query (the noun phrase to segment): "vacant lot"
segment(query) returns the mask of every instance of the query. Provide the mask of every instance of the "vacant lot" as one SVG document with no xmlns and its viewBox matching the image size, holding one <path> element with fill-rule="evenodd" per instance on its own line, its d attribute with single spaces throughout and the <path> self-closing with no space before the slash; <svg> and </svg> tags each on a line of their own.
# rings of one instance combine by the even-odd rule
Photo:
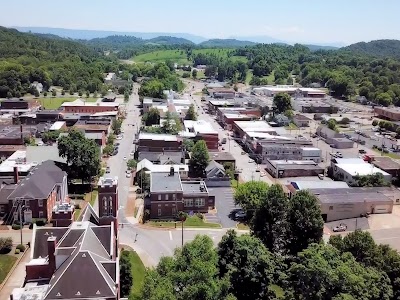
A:
<svg viewBox="0 0 400 300">
<path fill-rule="evenodd" d="M 17 257 L 9 255 L 0 255 L 0 283 L 2 283 L 11 269 L 13 265 L 17 259 Z"/>
<path fill-rule="evenodd" d="M 78 98 L 76 97 L 65 97 L 55 98 L 49 97 L 47 98 L 42 98 L 38 99 L 38 100 L 45 109 L 57 109 L 65 102 L 71 102 L 76 100 Z M 96 98 L 82 98 L 86 101 L 90 102 L 94 102 L 98 99 Z"/>
<path fill-rule="evenodd" d="M 163 62 L 167 60 L 170 60 L 176 63 L 185 65 L 193 63 L 187 59 L 186 51 L 178 49 L 179 50 L 163 50 L 155 51 L 139 55 L 134 57 L 133 60 L 138 63 L 143 62 L 151 62 L 156 63 Z M 235 50 L 229 49 L 219 48 L 213 49 L 215 48 L 207 48 L 205 49 L 194 49 L 193 54 L 203 53 L 204 54 L 213 54 L 217 55 L 221 57 L 228 57 L 228 54 Z M 231 59 L 235 60 L 239 60 L 247 63 L 247 58 L 239 56 L 232 56 Z"/>
</svg>

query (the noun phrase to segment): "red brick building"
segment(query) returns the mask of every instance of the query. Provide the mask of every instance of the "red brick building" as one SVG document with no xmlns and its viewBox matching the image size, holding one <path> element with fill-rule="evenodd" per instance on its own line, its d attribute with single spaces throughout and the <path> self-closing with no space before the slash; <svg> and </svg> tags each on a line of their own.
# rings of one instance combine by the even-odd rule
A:
<svg viewBox="0 0 400 300">
<path fill-rule="evenodd" d="M 140 133 L 138 139 L 137 143 L 139 152 L 141 150 L 152 152 L 175 151 L 180 151 L 182 146 L 182 139 L 174 135 L 162 134 Z"/>
<path fill-rule="evenodd" d="M 377 107 L 376 107 L 374 109 L 374 113 L 379 117 L 389 120 L 394 121 L 400 121 L 400 109 L 398 108 Z"/>
<path fill-rule="evenodd" d="M 213 209 L 215 206 L 215 198 L 209 195 L 209 193 L 204 181 L 182 181 L 178 172 L 174 172 L 173 167 L 169 173 L 152 173 L 151 178 L 149 203 L 150 209 L 150 217 L 153 218 L 169 219 L 174 218 L 179 211 L 192 212 L 197 212 L 206 213 L 209 209 Z"/>
</svg>

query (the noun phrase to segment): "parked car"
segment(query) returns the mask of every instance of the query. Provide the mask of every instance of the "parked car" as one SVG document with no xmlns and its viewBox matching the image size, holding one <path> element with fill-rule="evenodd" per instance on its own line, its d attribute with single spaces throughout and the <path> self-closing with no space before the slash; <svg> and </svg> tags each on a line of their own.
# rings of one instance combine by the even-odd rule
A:
<svg viewBox="0 0 400 300">
<path fill-rule="evenodd" d="M 357 152 L 359 152 L 359 154 L 366 154 L 366 151 L 363 149 L 361 149 Z"/>
<path fill-rule="evenodd" d="M 333 232 L 342 232 L 347 230 L 347 225 L 346 225 L 342 223 L 340 224 L 339 225 L 334 227 L 333 230 Z"/>
<path fill-rule="evenodd" d="M 106 173 L 110 173 L 110 167 L 107 166 L 106 169 Z"/>
<path fill-rule="evenodd" d="M 226 144 L 227 143 L 227 139 L 225 138 L 223 138 L 221 142 L 222 144 Z"/>
<path fill-rule="evenodd" d="M 131 173 L 126 173 L 126 178 L 131 178 Z"/>
<path fill-rule="evenodd" d="M 239 210 L 239 211 L 235 213 L 235 219 L 238 220 L 244 220 L 247 216 L 247 215 L 243 210 Z"/>
<path fill-rule="evenodd" d="M 322 174 L 318 174 L 318 178 L 321 180 L 325 179 L 324 178 L 324 175 Z"/>
</svg>

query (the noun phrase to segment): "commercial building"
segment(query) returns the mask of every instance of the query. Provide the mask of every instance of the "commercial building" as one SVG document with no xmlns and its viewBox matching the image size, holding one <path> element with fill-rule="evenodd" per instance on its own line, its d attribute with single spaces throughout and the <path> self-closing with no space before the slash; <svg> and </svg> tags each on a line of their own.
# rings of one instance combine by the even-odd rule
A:
<svg viewBox="0 0 400 300">
<path fill-rule="evenodd" d="M 341 158 L 336 158 L 331 160 L 331 166 L 334 178 L 338 180 L 344 181 L 351 185 L 356 183 L 355 176 L 363 176 L 372 175 L 378 173 L 382 174 L 384 178 L 387 182 L 391 182 L 392 176 L 388 173 L 376 167 L 372 164 L 370 164 L 359 158 L 347 158 L 339 159 Z"/>
<path fill-rule="evenodd" d="M 232 129 L 235 137 L 241 138 L 245 138 L 247 134 L 248 139 L 255 138 L 257 138 L 258 134 L 264 134 L 273 135 L 277 135 L 275 129 L 270 126 L 267 122 L 263 121 L 234 121 L 233 124 Z"/>
<path fill-rule="evenodd" d="M 184 126 L 186 133 L 190 133 L 194 134 L 194 138 L 192 138 L 196 141 L 199 140 L 203 140 L 206 142 L 208 150 L 213 150 L 218 149 L 218 145 L 219 141 L 218 131 L 213 128 L 211 124 L 203 120 L 194 121 L 190 120 L 184 120 Z"/>
<path fill-rule="evenodd" d="M 210 97 L 216 98 L 231 99 L 235 98 L 236 94 L 236 93 L 233 89 L 227 88 L 208 88 L 207 90 Z"/>
<path fill-rule="evenodd" d="M 373 156 L 371 162 L 374 166 L 388 173 L 393 177 L 398 177 L 400 174 L 400 164 L 389 157 L 383 157 Z"/>
<path fill-rule="evenodd" d="M 354 146 L 354 142 L 345 137 L 344 134 L 335 131 L 328 128 L 329 127 L 323 126 L 322 125 L 317 128 L 316 134 L 320 136 L 325 139 L 326 143 L 330 144 L 332 148 L 343 149 L 353 148 Z"/>
<path fill-rule="evenodd" d="M 143 151 L 162 152 L 166 150 L 175 151 L 181 151 L 182 142 L 181 138 L 174 135 L 162 134 L 140 133 L 138 137 L 137 143 L 139 151 Z"/>
<path fill-rule="evenodd" d="M 143 170 L 144 172 L 153 173 L 166 173 L 170 172 L 172 166 L 173 169 L 178 172 L 181 178 L 186 178 L 188 177 L 189 167 L 188 165 L 176 164 L 155 164 L 150 161 L 146 159 L 142 159 L 137 165 L 136 170 L 136 174 L 139 172 Z"/>
<path fill-rule="evenodd" d="M 49 131 L 56 131 L 63 130 L 67 129 L 66 124 L 66 122 L 62 121 L 57 121 L 53 123 L 49 129 Z"/>
<path fill-rule="evenodd" d="M 339 108 L 335 106 L 330 104 L 323 101 L 317 100 L 313 98 L 309 99 L 303 98 L 292 98 L 291 103 L 294 110 L 304 113 L 325 113 L 330 114 L 337 113 Z"/>
<path fill-rule="evenodd" d="M 313 161 L 293 160 L 267 160 L 265 166 L 266 170 L 275 178 L 295 177 L 312 176 L 316 176 L 320 174 L 324 174 L 324 168 L 320 167 L 318 164 Z"/>
<path fill-rule="evenodd" d="M 155 218 L 170 219 L 175 217 L 179 211 L 192 212 L 199 212 L 206 213 L 209 209 L 213 209 L 215 206 L 215 198 L 209 195 L 208 190 L 204 181 L 182 181 L 179 174 L 172 167 L 169 173 L 151 173 L 150 188 L 150 196 L 147 204 L 150 208 L 150 217 Z"/>
<path fill-rule="evenodd" d="M 301 145 L 291 144 L 287 144 L 283 143 L 260 143 L 262 149 L 260 153 L 261 158 L 264 165 L 270 160 L 311 160 L 317 163 L 321 163 L 321 151 L 319 148 L 311 147 L 305 147 Z"/>
<path fill-rule="evenodd" d="M 101 100 L 96 102 L 88 102 L 82 99 L 77 99 L 77 100 L 70 102 L 64 102 L 61 106 L 63 113 L 82 113 L 93 114 L 101 112 L 119 111 L 119 103 L 115 102 L 102 102 Z"/>
<path fill-rule="evenodd" d="M 393 121 L 400 121 L 400 109 L 396 107 L 389 107 L 391 108 L 385 107 L 375 107 L 374 110 L 375 115 L 381 118 L 382 118 Z"/>
<path fill-rule="evenodd" d="M 309 127 L 311 120 L 311 119 L 303 115 L 300 114 L 296 114 L 298 115 L 293 116 L 292 121 L 296 126 L 301 127 Z"/>
<path fill-rule="evenodd" d="M 274 97 L 276 94 L 281 93 L 286 93 L 293 97 L 300 97 L 319 98 L 323 98 L 327 95 L 325 91 L 313 88 L 299 88 L 294 86 L 284 85 L 278 85 L 276 86 L 268 86 L 253 88 L 253 92 L 258 94 L 262 94 L 268 97 Z"/>
</svg>

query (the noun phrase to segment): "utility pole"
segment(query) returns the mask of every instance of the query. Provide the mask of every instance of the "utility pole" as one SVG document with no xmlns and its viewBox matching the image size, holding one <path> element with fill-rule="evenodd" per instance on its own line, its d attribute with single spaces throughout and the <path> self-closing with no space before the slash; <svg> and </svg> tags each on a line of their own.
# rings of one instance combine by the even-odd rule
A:
<svg viewBox="0 0 400 300">
<path fill-rule="evenodd" d="M 19 211 L 20 227 L 20 244 L 23 244 L 23 240 L 21 239 L 23 239 L 22 232 L 23 225 L 22 220 L 22 203 L 20 203 L 19 206 Z"/>
</svg>

